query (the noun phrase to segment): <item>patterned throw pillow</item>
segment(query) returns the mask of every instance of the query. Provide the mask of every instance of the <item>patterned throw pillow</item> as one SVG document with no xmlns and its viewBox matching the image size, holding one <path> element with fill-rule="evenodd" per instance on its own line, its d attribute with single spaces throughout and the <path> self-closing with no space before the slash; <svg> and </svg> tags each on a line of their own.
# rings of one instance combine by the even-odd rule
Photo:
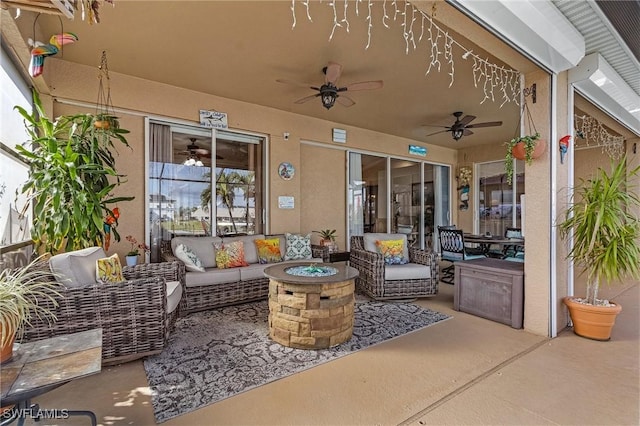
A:
<svg viewBox="0 0 640 426">
<path fill-rule="evenodd" d="M 96 262 L 96 281 L 103 284 L 117 283 L 125 281 L 122 273 L 122 269 L 118 254 L 117 253 L 109 257 L 97 259 Z"/>
<path fill-rule="evenodd" d="M 187 246 L 183 244 L 179 244 L 176 248 L 174 252 L 175 256 L 185 264 L 185 268 L 189 271 L 196 272 L 206 272 L 199 257 Z"/>
<path fill-rule="evenodd" d="M 311 238 L 311 234 L 307 234 L 306 236 L 287 233 L 285 235 L 286 241 L 286 245 L 285 260 L 308 259 L 312 259 Z"/>
<path fill-rule="evenodd" d="M 403 257 L 403 240 L 375 240 L 377 251 L 383 255 L 385 264 L 391 265 L 404 264 L 408 263 L 408 259 Z"/>
<path fill-rule="evenodd" d="M 254 242 L 257 250 L 258 256 L 258 260 L 260 264 L 277 263 L 282 261 L 280 249 L 280 238 L 272 238 L 270 239 L 255 239 Z"/>
<path fill-rule="evenodd" d="M 245 260 L 244 249 L 244 244 L 241 240 L 232 242 L 215 245 L 216 249 L 216 263 L 218 268 L 223 269 L 244 266 L 248 266 L 248 264 Z"/>
</svg>

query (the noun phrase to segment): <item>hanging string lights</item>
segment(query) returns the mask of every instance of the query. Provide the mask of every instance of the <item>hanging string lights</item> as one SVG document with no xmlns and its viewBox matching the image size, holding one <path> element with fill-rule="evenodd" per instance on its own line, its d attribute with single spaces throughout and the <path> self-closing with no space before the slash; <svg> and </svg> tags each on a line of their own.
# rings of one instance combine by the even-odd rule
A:
<svg viewBox="0 0 640 426">
<path fill-rule="evenodd" d="M 401 27 L 405 45 L 405 53 L 415 50 L 421 42 L 428 43 L 428 66 L 424 75 L 427 75 L 433 70 L 440 72 L 443 66 L 447 68 L 450 79 L 449 88 L 454 84 L 456 55 L 454 49 L 463 51 L 460 58 L 473 61 L 473 83 L 476 88 L 481 87 L 484 95 L 481 104 L 488 100 L 492 101 L 501 100 L 501 107 L 508 102 L 520 103 L 520 75 L 518 71 L 494 64 L 474 53 L 453 38 L 448 31 L 439 26 L 433 18 L 435 14 L 435 2 L 432 11 L 431 16 L 414 6 L 410 2 L 401 0 L 385 0 L 381 1 L 367 0 L 332 0 L 322 4 L 322 7 L 330 7 L 333 12 L 333 21 L 329 39 L 331 41 L 336 31 L 341 27 L 348 33 L 350 29 L 349 14 L 355 14 L 356 19 L 360 17 L 361 9 L 366 9 L 364 18 L 367 24 L 367 40 L 365 51 L 371 44 L 371 37 L 373 26 L 373 8 L 382 8 L 381 25 L 388 29 L 392 23 L 398 23 Z M 306 14 L 307 19 L 312 23 L 310 0 L 292 0 L 291 7 L 294 29 L 297 23 L 296 12 L 296 3 L 300 3 Z"/>
<path fill-rule="evenodd" d="M 577 137 L 574 139 L 576 149 L 590 147 L 601 147 L 603 153 L 605 153 L 611 158 L 617 160 L 624 154 L 624 137 L 613 135 L 607 130 L 605 126 L 593 117 L 586 115 L 580 116 L 574 113 L 574 130 Z"/>
</svg>

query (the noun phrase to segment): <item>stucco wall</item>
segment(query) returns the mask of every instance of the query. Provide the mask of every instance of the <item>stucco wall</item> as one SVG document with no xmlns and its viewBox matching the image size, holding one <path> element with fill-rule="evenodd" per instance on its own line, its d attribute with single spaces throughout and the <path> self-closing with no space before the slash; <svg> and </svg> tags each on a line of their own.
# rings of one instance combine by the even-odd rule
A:
<svg viewBox="0 0 640 426">
<path fill-rule="evenodd" d="M 120 155 L 117 160 L 117 170 L 127 175 L 128 182 L 120 187 L 115 195 L 134 195 L 135 201 L 121 204 L 123 212 L 118 229 L 121 235 L 133 234 L 140 239 L 145 228 L 144 213 L 144 116 L 199 123 L 199 109 L 212 109 L 228 113 L 229 128 L 263 134 L 269 139 L 267 174 L 269 216 L 266 231 L 271 233 L 290 232 L 307 232 L 329 227 L 337 229 L 339 245 L 344 248 L 346 243 L 345 208 L 345 149 L 356 149 L 407 157 L 408 147 L 414 141 L 264 107 L 175 87 L 111 72 L 111 94 L 115 108 L 125 110 L 118 113 L 122 127 L 132 131 L 127 137 L 132 149 L 119 148 Z M 61 102 L 53 102 L 53 114 L 57 115 L 85 111 L 91 112 L 97 98 L 97 68 L 74 64 L 55 58 L 49 58 L 45 76 L 52 96 Z M 427 160 L 445 164 L 455 165 L 457 154 L 456 150 L 424 144 L 428 149 Z M 295 177 L 289 181 L 281 180 L 277 174 L 277 166 L 285 161 L 293 164 L 297 170 Z M 338 145 L 331 141 L 334 126 L 347 130 L 347 143 Z M 290 210 L 278 209 L 278 196 L 294 196 L 295 208 Z M 342 149 L 338 150 L 302 145 L 300 141 L 308 141 Z M 110 252 L 116 251 L 122 256 L 127 250 L 126 242 L 115 244 Z M 284 131 L 290 134 L 287 141 L 283 136 Z M 81 107 L 69 103 L 86 105 Z"/>
</svg>

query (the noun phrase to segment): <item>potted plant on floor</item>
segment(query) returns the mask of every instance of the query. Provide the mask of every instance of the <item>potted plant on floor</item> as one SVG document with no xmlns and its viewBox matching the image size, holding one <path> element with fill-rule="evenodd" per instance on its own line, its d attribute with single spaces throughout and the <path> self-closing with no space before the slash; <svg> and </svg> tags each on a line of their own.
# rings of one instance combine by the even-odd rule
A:
<svg viewBox="0 0 640 426">
<path fill-rule="evenodd" d="M 29 166 L 29 175 L 21 190 L 28 199 L 23 211 L 33 208 L 33 218 L 31 235 L 39 252 L 57 253 L 62 250 L 70 251 L 102 244 L 107 250 L 109 233 L 104 225 L 104 217 L 115 217 L 119 214 L 116 208 L 109 208 L 119 202 L 131 200 L 135 197 L 114 197 L 112 193 L 116 187 L 125 182 L 115 168 L 114 140 L 130 147 L 124 136 L 128 131 L 119 127 L 112 118 L 109 128 L 95 128 L 94 123 L 96 118 L 105 119 L 91 114 L 81 114 L 61 116 L 52 121 L 47 116 L 37 93 L 33 91 L 33 114 L 18 106 L 14 107 L 24 119 L 26 128 L 31 140 L 24 145 L 15 146 L 19 155 Z M 115 240 L 119 242 L 119 235 L 115 233 Z"/>
<path fill-rule="evenodd" d="M 5 269 L 0 272 L 0 363 L 11 360 L 13 344 L 16 336 L 20 337 L 25 326 L 30 325 L 31 318 L 47 318 L 55 321 L 55 316 L 51 311 L 51 307 L 57 307 L 55 297 L 60 296 L 55 289 L 57 285 L 47 263 L 38 258 L 25 267 L 13 269 Z"/>
<path fill-rule="evenodd" d="M 622 310 L 619 304 L 599 299 L 598 294 L 601 285 L 605 282 L 610 283 L 627 277 L 640 278 L 640 248 L 637 241 L 640 236 L 640 222 L 633 212 L 640 208 L 640 197 L 629 188 L 629 179 L 640 172 L 640 166 L 628 171 L 625 157 L 616 164 L 612 161 L 610 174 L 600 167 L 593 178 L 587 180 L 581 179 L 575 189 L 573 202 L 566 212 L 564 220 L 558 225 L 561 236 L 566 239 L 571 235 L 572 241 L 568 257 L 587 274 L 587 293 L 585 298 L 568 296 L 563 299 L 569 310 L 576 334 L 598 340 L 609 340 L 616 316 Z"/>
</svg>

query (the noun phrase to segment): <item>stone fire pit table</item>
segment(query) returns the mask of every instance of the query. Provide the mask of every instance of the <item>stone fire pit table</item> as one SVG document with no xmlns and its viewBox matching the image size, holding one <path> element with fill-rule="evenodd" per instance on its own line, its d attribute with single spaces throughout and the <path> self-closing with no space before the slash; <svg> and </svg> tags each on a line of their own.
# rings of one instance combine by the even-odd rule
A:
<svg viewBox="0 0 640 426">
<path fill-rule="evenodd" d="M 270 279 L 269 288 L 269 334 L 271 339 L 285 346 L 303 349 L 315 349 L 328 348 L 349 340 L 352 336 L 354 316 L 354 299 L 355 279 L 359 273 L 355 268 L 341 264 L 284 263 L 267 267 L 263 273 Z"/>
</svg>

